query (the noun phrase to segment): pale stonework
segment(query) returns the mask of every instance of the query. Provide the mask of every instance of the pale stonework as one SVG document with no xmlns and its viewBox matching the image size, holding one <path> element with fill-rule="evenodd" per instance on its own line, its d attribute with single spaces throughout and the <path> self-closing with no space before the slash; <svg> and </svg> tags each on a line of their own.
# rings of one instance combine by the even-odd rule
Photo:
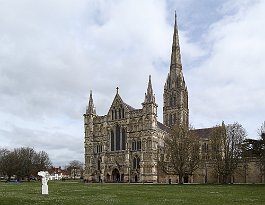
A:
<svg viewBox="0 0 265 205">
<path fill-rule="evenodd" d="M 157 163 L 159 148 L 163 146 L 165 136 L 169 133 L 170 127 L 176 124 L 189 125 L 188 92 L 182 69 L 179 41 L 176 19 L 175 19 L 170 68 L 164 87 L 163 123 L 158 122 L 157 117 L 157 105 L 155 101 L 155 96 L 152 89 L 151 76 L 149 78 L 147 90 L 141 109 L 135 109 L 124 102 L 119 94 L 118 89 L 111 106 L 107 114 L 103 116 L 98 116 L 95 109 L 91 92 L 87 109 L 84 115 L 85 145 L 85 167 L 84 180 L 92 182 L 150 182 L 157 183 L 170 181 L 174 182 L 178 182 L 178 177 L 166 175 L 158 170 Z M 202 165 L 192 176 L 185 176 L 184 182 L 191 183 L 213 183 L 218 182 L 218 178 L 212 169 L 211 162 Z M 259 173 L 256 168 L 253 159 L 249 166 L 249 170 L 244 172 L 244 177 L 238 175 L 233 177 L 235 182 L 260 182 Z M 206 129 L 198 129 L 194 131 L 200 136 L 201 142 L 201 147 L 208 145 L 209 140 L 208 138 L 211 128 Z"/>
</svg>

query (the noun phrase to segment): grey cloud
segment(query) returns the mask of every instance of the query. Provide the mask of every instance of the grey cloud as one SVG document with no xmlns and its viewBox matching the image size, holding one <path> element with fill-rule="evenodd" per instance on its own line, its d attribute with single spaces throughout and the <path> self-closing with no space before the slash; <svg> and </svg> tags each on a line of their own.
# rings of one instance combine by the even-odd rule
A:
<svg viewBox="0 0 265 205">
<path fill-rule="evenodd" d="M 120 86 L 120 94 L 124 101 L 137 108 L 141 107 L 147 87 L 148 75 L 151 74 L 156 100 L 159 106 L 159 120 L 162 121 L 162 100 L 163 88 L 169 67 L 172 38 L 174 7 L 179 9 L 180 40 L 184 73 L 187 81 L 190 97 L 191 120 L 196 127 L 212 126 L 224 119 L 230 119 L 231 113 L 249 113 L 244 110 L 250 110 L 254 113 L 258 113 L 252 104 L 259 106 L 264 102 L 258 96 L 262 98 L 264 89 L 259 83 L 251 84 L 250 76 L 257 81 L 261 80 L 263 63 L 256 52 L 261 52 L 260 47 L 261 34 L 257 39 L 251 58 L 247 60 L 243 54 L 238 59 L 234 57 L 235 53 L 228 52 L 224 49 L 237 42 L 237 34 L 231 40 L 227 34 L 231 33 L 230 22 L 219 17 L 203 21 L 203 34 L 193 33 L 194 20 L 189 21 L 189 16 L 195 11 L 189 8 L 194 0 L 186 1 L 180 0 L 175 2 L 167 1 L 89 1 L 81 0 L 75 1 L 67 0 L 63 2 L 50 0 L 42 1 L 27 0 L 27 5 L 21 1 L 3 1 L 0 10 L 0 124 L 3 129 L 0 133 L 0 140 L 11 147 L 33 145 L 39 149 L 43 148 L 49 153 L 55 164 L 65 163 L 74 157 L 81 160 L 83 156 L 83 117 L 90 90 L 92 90 L 97 113 L 102 115 L 107 113 L 116 92 L 115 87 Z M 244 95 L 244 90 L 248 90 L 250 94 L 245 100 L 246 104 L 242 107 L 236 105 L 243 99 L 236 94 Z M 249 18 L 253 23 L 253 17 L 249 16 L 241 26 L 243 30 L 249 25 Z M 234 114 L 237 121 L 241 121 L 243 115 Z M 258 123 L 262 119 L 258 117 L 250 122 Z M 244 120 L 245 125 L 249 127 L 255 125 Z M 244 59 L 248 64 L 237 63 L 240 59 Z M 255 67 L 256 75 L 251 72 L 250 66 Z M 233 90 L 232 95 L 227 95 L 226 89 Z M 220 95 L 224 95 L 225 101 L 218 101 Z M 201 17 L 206 14 L 196 10 L 197 14 Z M 247 89 L 241 82 L 246 82 L 251 89 Z M 229 62 L 234 62 L 234 67 L 228 68 Z M 233 27 L 237 28 L 238 22 L 234 21 Z M 202 39 L 197 36 L 205 36 L 208 40 Z M 218 3 L 214 10 L 223 5 Z M 221 19 L 217 24 L 211 25 L 217 20 Z M 250 99 L 255 99 L 255 104 L 251 103 Z M 231 81 L 228 88 L 227 81 Z"/>
</svg>

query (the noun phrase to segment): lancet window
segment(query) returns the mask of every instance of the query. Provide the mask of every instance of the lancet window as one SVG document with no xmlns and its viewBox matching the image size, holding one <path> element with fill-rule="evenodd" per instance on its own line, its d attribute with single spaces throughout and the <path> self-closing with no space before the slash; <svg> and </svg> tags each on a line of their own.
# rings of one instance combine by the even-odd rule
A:
<svg viewBox="0 0 265 205">
<path fill-rule="evenodd" d="M 141 149 L 141 141 L 140 140 L 136 141 L 134 141 L 136 140 L 132 141 L 132 150 L 135 151 L 140 151 Z"/>
<path fill-rule="evenodd" d="M 97 144 L 99 145 L 96 145 L 95 149 L 96 153 L 101 153 L 103 150 L 103 146 L 101 144 Z"/>
<path fill-rule="evenodd" d="M 133 169 L 139 169 L 140 167 L 140 158 L 137 156 L 136 155 L 133 159 Z"/>
<path fill-rule="evenodd" d="M 111 131 L 110 142 L 111 140 L 111 151 L 115 151 L 124 150 L 126 149 L 126 143 L 127 139 L 126 132 L 126 128 L 121 128 L 120 125 L 116 125 Z"/>
<path fill-rule="evenodd" d="M 111 118 L 112 120 L 121 119 L 125 118 L 125 112 L 124 108 L 120 107 L 121 108 L 113 108 L 111 111 Z"/>
</svg>

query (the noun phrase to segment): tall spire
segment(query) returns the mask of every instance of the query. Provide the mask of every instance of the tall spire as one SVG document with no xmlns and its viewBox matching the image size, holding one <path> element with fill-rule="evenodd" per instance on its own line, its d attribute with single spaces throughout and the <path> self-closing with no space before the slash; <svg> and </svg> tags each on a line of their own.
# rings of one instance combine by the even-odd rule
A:
<svg viewBox="0 0 265 205">
<path fill-rule="evenodd" d="M 170 127 L 174 126 L 176 124 L 188 125 L 189 114 L 188 103 L 188 91 L 185 83 L 184 76 L 182 70 L 181 58 L 179 40 L 178 30 L 177 23 L 177 16 L 175 11 L 175 17 L 174 28 L 172 48 L 171 58 L 170 69 L 164 88 L 164 92 L 163 99 L 164 97 L 163 116 L 163 120 L 164 124 Z"/>
<path fill-rule="evenodd" d="M 147 93 L 145 93 L 145 101 L 143 102 L 148 103 L 155 103 L 155 97 L 153 93 L 152 85 L 151 80 L 151 75 L 149 75 L 149 80 L 148 84 Z"/>
<path fill-rule="evenodd" d="M 95 115 L 96 114 L 96 110 L 94 106 L 92 95 L 92 91 L 90 91 L 90 94 L 88 106 L 86 112 L 86 114 L 94 114 Z"/>
<path fill-rule="evenodd" d="M 180 52 L 179 37 L 178 32 L 177 19 L 176 10 L 175 12 L 175 21 L 174 26 L 173 41 L 172 48 L 171 59 L 170 70 L 176 72 L 178 68 L 179 69 L 181 70 L 181 56 Z"/>
</svg>

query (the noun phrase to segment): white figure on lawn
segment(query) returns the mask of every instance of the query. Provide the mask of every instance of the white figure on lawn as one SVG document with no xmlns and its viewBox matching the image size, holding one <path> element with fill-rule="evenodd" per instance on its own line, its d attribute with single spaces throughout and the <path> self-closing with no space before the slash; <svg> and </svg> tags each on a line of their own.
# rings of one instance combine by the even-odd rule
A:
<svg viewBox="0 0 265 205">
<path fill-rule="evenodd" d="M 48 194 L 48 187 L 47 183 L 49 179 L 49 175 L 48 171 L 41 171 L 37 173 L 39 174 L 38 175 L 42 177 L 42 194 Z"/>
</svg>

